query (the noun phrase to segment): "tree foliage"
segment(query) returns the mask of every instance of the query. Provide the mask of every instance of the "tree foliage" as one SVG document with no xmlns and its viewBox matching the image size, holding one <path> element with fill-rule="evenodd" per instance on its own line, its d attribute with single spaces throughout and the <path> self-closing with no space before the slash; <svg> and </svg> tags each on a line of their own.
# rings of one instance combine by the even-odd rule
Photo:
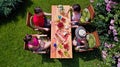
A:
<svg viewBox="0 0 120 67">
<path fill-rule="evenodd" d="M 21 0 L 0 0 L 0 16 L 2 17 L 6 17 L 18 8 L 23 1 Z"/>
</svg>

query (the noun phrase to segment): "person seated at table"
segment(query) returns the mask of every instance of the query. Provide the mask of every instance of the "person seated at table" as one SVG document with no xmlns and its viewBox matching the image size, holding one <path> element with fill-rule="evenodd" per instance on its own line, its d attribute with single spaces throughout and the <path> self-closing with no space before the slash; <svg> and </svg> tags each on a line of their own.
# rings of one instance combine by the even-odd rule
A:
<svg viewBox="0 0 120 67">
<path fill-rule="evenodd" d="M 77 51 L 84 50 L 88 48 L 88 42 L 87 44 L 86 34 L 87 36 L 86 29 L 82 26 L 78 26 L 80 27 L 76 28 L 75 33 L 75 38 L 73 40 L 73 46 L 75 46 L 75 50 Z"/>
<path fill-rule="evenodd" d="M 36 7 L 34 10 L 35 15 L 34 13 L 33 18 L 32 20 L 34 25 L 35 25 L 36 29 L 41 30 L 49 31 L 50 29 L 49 30 L 50 26 L 50 21 L 47 20 L 46 15 L 52 15 L 49 13 L 43 12 L 43 11 L 40 7 Z"/>
<path fill-rule="evenodd" d="M 29 35 L 27 34 L 24 39 L 25 44 L 27 44 L 29 50 L 36 52 L 37 51 L 42 51 L 50 47 L 51 42 L 50 41 L 46 41 L 48 42 L 41 40 L 43 39 L 39 39 L 35 36 Z"/>
<path fill-rule="evenodd" d="M 78 25 L 79 21 L 80 21 L 81 13 L 81 6 L 78 4 L 73 4 L 72 6 L 66 14 L 67 16 L 70 10 L 72 10 L 72 20 L 71 18 L 72 25 Z"/>
</svg>

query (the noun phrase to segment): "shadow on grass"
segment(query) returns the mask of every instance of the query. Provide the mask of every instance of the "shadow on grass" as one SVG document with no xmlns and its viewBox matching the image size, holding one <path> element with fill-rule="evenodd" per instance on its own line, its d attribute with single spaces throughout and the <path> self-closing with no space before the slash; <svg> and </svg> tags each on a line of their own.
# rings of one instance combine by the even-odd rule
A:
<svg viewBox="0 0 120 67">
<path fill-rule="evenodd" d="M 49 53 L 47 54 L 43 54 L 42 57 L 42 63 L 46 62 L 49 63 L 53 62 L 54 64 L 54 59 L 52 59 L 50 58 L 50 54 Z"/>
<path fill-rule="evenodd" d="M 64 59 L 62 60 L 61 58 L 60 62 L 62 63 L 62 67 L 80 67 L 79 62 L 80 61 L 79 58 L 80 58 L 85 61 L 90 61 L 96 59 L 100 60 L 101 62 L 102 60 L 101 54 L 100 50 L 96 49 L 93 51 L 85 52 L 77 53 L 74 51 L 73 50 L 74 55 L 73 53 L 73 59 Z"/>
<path fill-rule="evenodd" d="M 74 51 L 73 52 L 73 58 L 71 59 L 58 59 L 57 58 L 58 62 L 59 60 L 62 65 L 62 67 L 81 67 L 79 66 L 80 62 L 79 64 L 80 59 L 79 61 L 80 58 L 85 61 L 90 61 L 96 59 L 100 60 L 101 62 L 102 60 L 101 53 L 99 49 L 95 49 L 94 51 L 91 51 L 78 53 Z M 42 63 L 46 62 L 49 63 L 55 63 L 54 59 L 50 59 L 50 54 L 45 55 L 47 54 L 43 55 L 42 56 Z"/>
<path fill-rule="evenodd" d="M 75 54 L 77 54 L 78 53 L 74 53 L 74 57 L 72 59 L 52 59 L 50 58 L 50 54 L 45 55 L 47 54 L 43 55 L 42 56 L 42 63 L 47 63 L 45 62 L 50 63 L 56 63 L 56 61 L 55 60 L 59 61 L 62 65 L 62 67 L 79 67 L 79 56 Z M 57 66 L 56 65 L 56 67 L 57 67 Z M 59 67 L 59 66 L 58 65 L 58 67 Z"/>
<path fill-rule="evenodd" d="M 73 52 L 73 58 L 71 59 L 59 59 L 60 63 L 61 61 L 62 67 L 80 67 L 79 64 L 79 60 L 80 56 L 77 54 L 79 53 Z"/>
<path fill-rule="evenodd" d="M 25 15 L 26 17 L 27 9 L 27 8 L 31 6 L 33 4 L 31 0 L 24 0 L 22 4 L 18 6 L 20 6 L 21 7 L 17 8 L 18 9 L 14 11 L 6 18 L 4 17 L 0 18 L 0 25 L 6 24 L 12 21 L 17 22 L 18 22 L 18 16 L 24 17 Z"/>
<path fill-rule="evenodd" d="M 79 55 L 81 59 L 85 60 L 83 61 L 88 61 L 92 60 L 97 59 L 101 61 L 102 61 L 101 53 L 99 49 L 94 49 L 96 50 L 86 52 L 78 53 L 81 55 Z"/>
</svg>

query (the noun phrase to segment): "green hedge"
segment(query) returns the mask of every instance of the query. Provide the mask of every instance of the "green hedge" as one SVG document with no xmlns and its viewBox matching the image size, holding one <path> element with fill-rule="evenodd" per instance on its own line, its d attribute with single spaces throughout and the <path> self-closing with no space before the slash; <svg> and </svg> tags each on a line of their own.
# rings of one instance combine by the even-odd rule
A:
<svg viewBox="0 0 120 67">
<path fill-rule="evenodd" d="M 21 0 L 0 0 L 0 17 L 7 17 L 9 15 L 18 8 L 20 4 L 22 4 L 23 1 Z"/>
</svg>

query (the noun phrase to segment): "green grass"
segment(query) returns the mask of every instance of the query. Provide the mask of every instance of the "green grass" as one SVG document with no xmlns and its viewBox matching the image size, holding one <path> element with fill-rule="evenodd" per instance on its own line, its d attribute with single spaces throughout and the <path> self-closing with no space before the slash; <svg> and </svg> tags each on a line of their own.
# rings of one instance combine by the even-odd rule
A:
<svg viewBox="0 0 120 67">
<path fill-rule="evenodd" d="M 26 1 L 24 6 L 20 6 L 23 7 L 17 11 L 11 18 L 0 21 L 0 67 L 105 67 L 101 59 L 101 55 L 99 50 L 94 51 L 90 52 L 80 53 L 75 53 L 74 51 L 73 58 L 74 59 L 51 59 L 49 58 L 49 54 L 45 55 L 40 55 L 34 54 L 28 51 L 25 51 L 23 48 L 23 39 L 26 33 L 27 34 L 31 34 L 38 33 L 27 27 L 25 23 L 26 19 L 26 15 L 27 11 L 33 13 L 33 11 L 34 7 L 39 6 L 46 12 L 51 12 L 51 5 L 66 4 L 71 5 L 77 3 L 79 3 L 83 9 L 89 5 L 89 0 L 29 0 L 27 1 Z"/>
</svg>

